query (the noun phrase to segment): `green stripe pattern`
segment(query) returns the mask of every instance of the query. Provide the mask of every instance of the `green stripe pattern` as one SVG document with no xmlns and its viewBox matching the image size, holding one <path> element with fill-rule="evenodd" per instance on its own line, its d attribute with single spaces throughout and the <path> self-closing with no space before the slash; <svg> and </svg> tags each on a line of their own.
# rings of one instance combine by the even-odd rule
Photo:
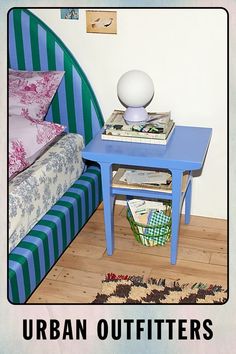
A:
<svg viewBox="0 0 236 354">
<path fill-rule="evenodd" d="M 53 31 L 36 16 L 26 9 L 14 8 L 9 12 L 9 43 L 8 62 L 13 70 L 64 70 L 65 74 L 45 119 L 51 121 L 65 125 L 68 131 L 81 134 L 84 138 L 85 146 L 98 133 L 104 122 L 100 108 L 90 83 L 77 61 L 65 45 Z M 100 169 L 96 166 L 90 166 L 87 170 L 22 240 L 9 256 L 8 285 L 8 298 L 13 303 L 24 303 L 41 281 L 94 211 L 102 199 Z"/>
<path fill-rule="evenodd" d="M 18 65 L 18 69 L 22 70 L 26 70 L 25 64 L 25 60 L 23 44 L 23 39 L 21 21 L 21 12 L 19 11 L 14 11 L 13 14 L 14 26 L 16 39 L 15 41 L 17 56 Z"/>
<path fill-rule="evenodd" d="M 103 117 L 97 100 L 93 90 L 87 78 L 79 64 L 65 45 L 55 33 L 44 23 L 36 16 L 26 9 L 15 8 L 10 11 L 9 16 L 9 26 L 13 26 L 9 40 L 9 63 L 18 63 L 12 66 L 13 69 L 26 70 L 62 70 L 66 72 L 58 91 L 55 95 L 48 113 L 46 119 L 66 126 L 67 131 L 81 134 L 84 138 L 85 144 L 88 144 L 91 140 L 99 131 L 104 123 Z M 32 57 L 32 62 L 25 60 L 28 56 Z M 94 114 L 92 114 L 92 106 L 94 109 Z M 29 38 L 28 42 L 25 37 Z"/>
</svg>

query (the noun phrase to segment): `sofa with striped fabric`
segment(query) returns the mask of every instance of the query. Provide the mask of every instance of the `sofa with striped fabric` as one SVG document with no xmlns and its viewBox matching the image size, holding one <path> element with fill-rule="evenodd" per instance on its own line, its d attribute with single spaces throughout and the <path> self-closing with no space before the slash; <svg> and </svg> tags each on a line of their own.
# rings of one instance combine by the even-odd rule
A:
<svg viewBox="0 0 236 354">
<path fill-rule="evenodd" d="M 47 114 L 46 119 L 66 126 L 68 132 L 81 134 L 84 138 L 85 146 L 98 133 L 103 125 L 103 117 L 93 90 L 87 78 L 79 64 L 65 45 L 50 28 L 29 10 L 18 8 L 13 8 L 8 15 L 9 36 L 8 41 L 8 59 L 9 67 L 13 69 L 33 71 L 61 70 L 66 71 L 63 80 L 54 98 Z M 39 284 L 95 210 L 102 200 L 100 170 L 98 165 L 88 165 L 84 172 L 80 177 L 30 231 L 9 254 L 8 261 L 8 300 L 15 304 L 25 303 L 29 297 Z"/>
</svg>

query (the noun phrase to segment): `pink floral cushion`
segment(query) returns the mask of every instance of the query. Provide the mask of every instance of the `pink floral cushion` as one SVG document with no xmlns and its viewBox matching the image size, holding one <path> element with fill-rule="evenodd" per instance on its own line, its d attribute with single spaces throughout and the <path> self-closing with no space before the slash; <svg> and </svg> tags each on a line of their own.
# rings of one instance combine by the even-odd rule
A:
<svg viewBox="0 0 236 354">
<path fill-rule="evenodd" d="M 9 178 L 13 177 L 20 172 L 33 163 L 42 153 L 53 139 L 59 135 L 64 131 L 65 127 L 58 124 L 53 123 L 44 121 L 34 120 L 20 116 L 10 116 L 9 119 Z"/>
<path fill-rule="evenodd" d="M 56 92 L 64 74 L 64 71 L 49 71 L 45 72 L 29 71 L 16 71 L 9 69 L 9 116 L 14 115 L 23 116 L 27 118 L 35 119 L 39 120 L 43 120 L 48 110 L 50 104 Z"/>
</svg>

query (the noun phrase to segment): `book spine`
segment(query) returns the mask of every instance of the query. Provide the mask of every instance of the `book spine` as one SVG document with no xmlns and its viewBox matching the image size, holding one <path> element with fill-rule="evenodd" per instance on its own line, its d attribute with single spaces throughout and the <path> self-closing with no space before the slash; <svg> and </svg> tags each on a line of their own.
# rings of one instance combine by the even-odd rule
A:
<svg viewBox="0 0 236 354">
<path fill-rule="evenodd" d="M 160 124 L 148 124 L 148 123 L 141 125 L 136 125 L 138 124 L 133 125 L 135 127 L 133 128 L 132 129 L 132 125 L 127 125 L 122 123 L 123 122 L 115 122 L 115 123 L 111 121 L 109 123 L 105 123 L 104 126 L 105 129 L 110 131 L 111 132 L 115 131 L 116 132 L 120 132 L 120 131 L 129 133 L 130 134 L 143 134 L 162 135 L 166 135 L 166 133 L 170 130 L 172 125 L 174 125 L 172 119 L 169 123 L 164 125 Z M 153 128 L 157 128 L 156 129 L 156 132 L 150 132 L 143 130 L 143 126 L 145 130 L 145 125 L 149 125 L 149 129 Z M 160 132 L 157 132 L 158 128 Z"/>
<path fill-rule="evenodd" d="M 138 138 L 138 137 L 141 138 L 158 139 L 166 139 L 166 134 L 160 133 L 150 133 L 138 132 L 130 130 L 131 131 L 124 130 L 106 129 L 106 134 L 118 136 L 128 136 Z"/>
<path fill-rule="evenodd" d="M 132 137 L 136 137 L 154 139 L 158 139 L 165 140 L 168 134 L 160 133 L 152 133 L 133 131 L 120 130 L 110 129 L 105 129 L 106 135 L 121 136 Z"/>
<path fill-rule="evenodd" d="M 168 136 L 170 132 L 174 127 L 175 124 L 173 122 L 168 128 L 167 132 L 165 133 L 157 133 L 130 131 L 121 130 L 109 129 L 105 129 L 105 132 L 103 132 L 107 135 L 110 135 L 117 136 L 143 138 L 154 139 L 163 140 L 167 139 Z"/>
<path fill-rule="evenodd" d="M 109 135 L 102 133 L 100 137 L 104 140 L 121 141 L 128 142 L 154 144 L 161 145 L 165 145 L 167 144 L 167 140 L 159 139 L 145 138 L 133 137 L 129 136 L 113 135 Z"/>
</svg>

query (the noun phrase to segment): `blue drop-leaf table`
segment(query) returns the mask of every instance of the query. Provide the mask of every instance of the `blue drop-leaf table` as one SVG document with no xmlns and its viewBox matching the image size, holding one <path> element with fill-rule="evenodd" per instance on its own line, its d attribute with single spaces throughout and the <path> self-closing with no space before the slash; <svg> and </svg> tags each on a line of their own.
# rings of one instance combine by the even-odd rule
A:
<svg viewBox="0 0 236 354">
<path fill-rule="evenodd" d="M 113 210 L 115 195 L 120 194 L 150 198 L 165 199 L 172 200 L 172 222 L 171 245 L 171 254 L 170 256 L 171 264 L 176 264 L 177 256 L 180 217 L 183 201 L 185 198 L 185 223 L 190 223 L 191 203 L 192 175 L 192 171 L 202 169 L 212 134 L 212 129 L 208 128 L 184 126 L 176 126 L 174 131 L 167 145 L 150 144 L 108 140 L 101 140 L 101 131 L 85 148 L 82 152 L 82 158 L 99 163 L 101 167 L 105 230 L 106 238 L 107 254 L 112 256 L 114 249 Z M 172 175 L 172 193 L 166 193 L 136 189 L 118 188 L 112 186 L 112 164 L 145 167 L 157 169 L 168 169 Z M 183 175 L 186 171 L 190 174 L 186 185 L 186 189 L 182 192 L 182 183 Z"/>
</svg>

